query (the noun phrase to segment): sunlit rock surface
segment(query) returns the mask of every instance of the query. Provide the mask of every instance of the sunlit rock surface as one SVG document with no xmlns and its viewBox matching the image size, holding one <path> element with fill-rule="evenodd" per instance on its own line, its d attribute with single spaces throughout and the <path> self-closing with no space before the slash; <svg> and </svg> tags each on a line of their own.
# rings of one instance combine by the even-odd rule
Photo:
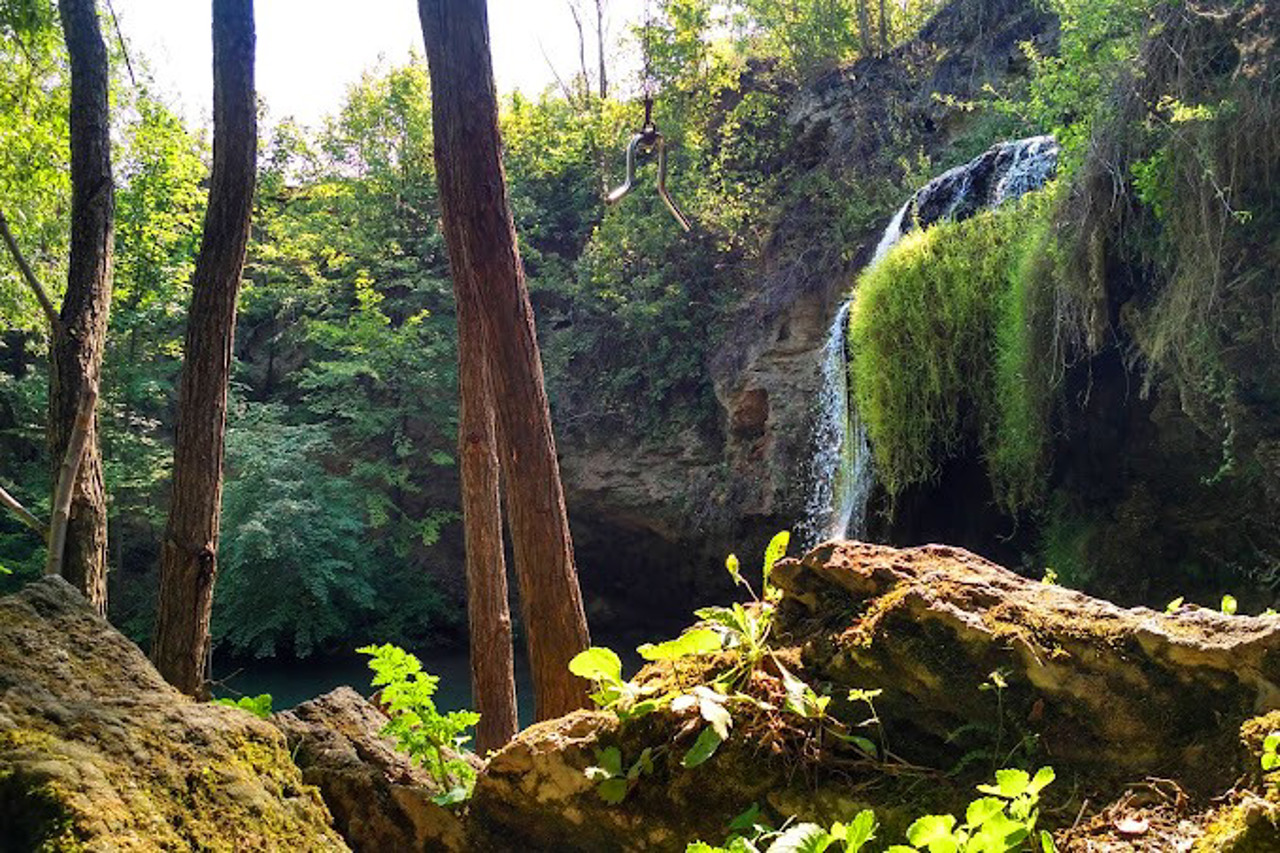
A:
<svg viewBox="0 0 1280 853">
<path fill-rule="evenodd" d="M 332 827 L 329 814 L 315 789 L 304 784 L 286 749 L 284 738 L 274 726 L 244 711 L 191 700 L 167 685 L 138 648 L 93 612 L 76 590 L 59 578 L 45 578 L 0 601 L 0 850 L 80 851 L 344 851 L 349 849 Z"/>
</svg>

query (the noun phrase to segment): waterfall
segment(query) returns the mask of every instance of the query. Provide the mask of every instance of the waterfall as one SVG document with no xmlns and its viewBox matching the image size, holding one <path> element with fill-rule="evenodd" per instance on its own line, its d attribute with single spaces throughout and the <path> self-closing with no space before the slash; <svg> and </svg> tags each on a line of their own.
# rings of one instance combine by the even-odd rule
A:
<svg viewBox="0 0 1280 853">
<path fill-rule="evenodd" d="M 846 538 L 863 539 L 867 534 L 867 505 L 876 480 L 867 431 L 858 414 L 851 391 L 848 369 L 848 324 L 854 296 L 851 292 L 834 316 L 821 355 L 821 389 L 816 403 L 812 439 L 814 451 L 809 470 L 811 488 L 802 525 L 807 547 L 827 539 Z M 1041 136 L 997 144 L 970 162 L 942 173 L 915 192 L 898 210 L 882 234 L 867 268 L 876 266 L 908 230 L 925 227 L 943 219 L 961 220 L 984 208 L 994 207 L 1043 186 L 1055 173 L 1059 148 L 1052 136 Z"/>
</svg>

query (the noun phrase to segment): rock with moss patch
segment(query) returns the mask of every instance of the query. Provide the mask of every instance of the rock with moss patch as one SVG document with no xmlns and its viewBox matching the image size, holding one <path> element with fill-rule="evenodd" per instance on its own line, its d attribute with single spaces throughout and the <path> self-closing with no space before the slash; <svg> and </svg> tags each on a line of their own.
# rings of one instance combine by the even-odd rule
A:
<svg viewBox="0 0 1280 853">
<path fill-rule="evenodd" d="M 98 616 L 72 587 L 58 578 L 45 578 L 0 602 L 0 848 L 18 850 L 206 851 L 347 850 L 315 788 L 305 785 L 276 727 L 241 710 L 193 701 L 167 685 L 139 649 Z"/>
<path fill-rule="evenodd" d="M 395 748 L 394 742 L 380 733 L 387 720 L 371 703 L 349 687 L 342 687 L 273 717 L 276 723 L 285 733 L 297 764 L 302 768 L 304 781 L 318 787 L 346 841 L 357 851 L 452 851 L 464 849 L 462 824 L 454 814 L 431 800 L 443 791 L 432 775 Z"/>
</svg>

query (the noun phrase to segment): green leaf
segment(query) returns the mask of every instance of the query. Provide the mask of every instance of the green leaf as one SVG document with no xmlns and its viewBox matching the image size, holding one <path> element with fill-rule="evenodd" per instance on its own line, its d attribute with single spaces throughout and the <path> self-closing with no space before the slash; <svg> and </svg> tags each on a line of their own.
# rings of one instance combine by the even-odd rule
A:
<svg viewBox="0 0 1280 853">
<path fill-rule="evenodd" d="M 740 562 L 736 555 L 731 553 L 727 556 L 725 564 L 727 570 L 736 583 L 740 581 Z"/>
<path fill-rule="evenodd" d="M 596 757 L 600 767 L 611 777 L 622 775 L 622 757 L 619 748 L 615 746 L 610 746 L 602 749 L 596 749 Z"/>
<path fill-rule="evenodd" d="M 756 826 L 761 812 L 761 810 L 758 803 L 753 803 L 750 807 L 731 820 L 728 825 L 728 829 L 733 832 L 739 832 L 749 830 Z"/>
<path fill-rule="evenodd" d="M 622 665 L 619 657 L 612 650 L 605 647 L 591 647 L 575 656 L 569 663 L 569 669 L 574 675 L 594 681 L 601 682 L 620 682 Z"/>
<path fill-rule="evenodd" d="M 1238 602 L 1234 596 L 1227 594 L 1222 597 L 1221 604 L 1221 612 L 1227 615 L 1235 615 L 1238 608 Z"/>
<path fill-rule="evenodd" d="M 1168 603 L 1166 607 L 1166 613 L 1174 613 L 1182 607 L 1185 599 L 1181 595 Z"/>
<path fill-rule="evenodd" d="M 446 807 L 463 802 L 468 798 L 470 793 L 466 786 L 456 786 L 441 794 L 432 797 L 432 802 L 440 806 Z"/>
<path fill-rule="evenodd" d="M 970 803 L 966 811 L 966 823 L 971 827 L 980 827 L 997 814 L 1003 813 L 1006 801 L 992 797 L 982 797 Z"/>
<path fill-rule="evenodd" d="M 695 768 L 712 757 L 724 739 L 711 725 L 703 728 L 692 747 L 686 752 L 681 761 L 681 765 L 686 768 Z"/>
<path fill-rule="evenodd" d="M 976 788 L 981 792 L 1011 799 L 1015 798 L 1028 790 L 1030 783 L 1030 776 L 1026 771 L 1018 769 L 1001 769 L 996 772 L 996 786 L 986 785 L 980 785 Z"/>
<path fill-rule="evenodd" d="M 877 823 L 874 812 L 869 809 L 864 809 L 846 826 L 844 835 L 845 853 L 858 853 L 862 847 L 874 839 Z"/>
<path fill-rule="evenodd" d="M 932 853 L 955 853 L 958 846 L 952 833 L 957 820 L 951 815 L 925 815 L 911 824 L 906 833 L 908 841 L 917 848 L 926 848 Z"/>
<path fill-rule="evenodd" d="M 799 823 L 786 830 L 775 839 L 767 849 L 767 853 L 824 853 L 835 839 L 821 826 L 811 823 Z"/>
<path fill-rule="evenodd" d="M 686 632 L 677 638 L 656 644 L 644 644 L 636 648 L 641 657 L 648 661 L 674 660 L 690 656 L 712 653 L 722 650 L 722 642 L 719 634 L 708 628 L 696 628 Z"/>
<path fill-rule="evenodd" d="M 1052 767 L 1045 766 L 1039 769 L 1027 788 L 1026 793 L 1034 797 L 1039 795 L 1041 791 L 1055 780 L 1056 776 L 1055 772 Z"/>
<path fill-rule="evenodd" d="M 1050 832 L 1046 830 L 1041 830 L 1040 837 L 1041 853 L 1057 853 L 1057 847 Z"/>
<path fill-rule="evenodd" d="M 767 597 L 770 587 L 770 580 L 772 571 L 776 563 L 784 556 L 789 545 L 790 537 L 789 531 L 781 531 L 772 538 L 766 549 L 763 564 L 763 586 Z"/>
<path fill-rule="evenodd" d="M 615 805 L 621 803 L 626 797 L 628 790 L 628 781 L 624 778 L 612 778 L 600 783 L 596 788 L 599 798 L 609 804 Z"/>
<path fill-rule="evenodd" d="M 1266 752 L 1262 757 L 1261 762 L 1261 766 L 1264 771 L 1270 771 L 1280 767 L 1280 756 L 1275 752 Z"/>
</svg>

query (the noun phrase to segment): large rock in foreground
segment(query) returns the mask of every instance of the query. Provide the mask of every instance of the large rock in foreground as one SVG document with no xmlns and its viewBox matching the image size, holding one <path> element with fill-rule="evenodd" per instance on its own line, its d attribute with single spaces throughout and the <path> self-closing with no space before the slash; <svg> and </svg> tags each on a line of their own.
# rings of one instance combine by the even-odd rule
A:
<svg viewBox="0 0 1280 853">
<path fill-rule="evenodd" d="M 93 612 L 75 590 L 59 578 L 46 578 L 0 601 L 0 850 L 207 851 L 347 851 L 315 789 L 304 784 L 285 747 L 284 737 L 274 726 L 244 711 L 190 700 L 167 685 L 138 648 Z"/>
<path fill-rule="evenodd" d="M 334 816 L 337 827 L 354 850 L 375 853 L 382 851 L 455 851 L 465 849 L 462 825 L 455 815 L 431 800 L 443 791 L 437 781 L 380 733 L 387 720 L 371 703 L 350 687 L 343 687 L 275 716 L 274 721 L 285 733 L 295 761 L 302 768 L 304 781 L 317 786 Z"/>
<path fill-rule="evenodd" d="M 799 560 L 780 562 L 773 577 L 786 593 L 782 626 L 799 646 L 811 679 L 884 690 L 880 711 L 891 731 L 895 727 L 946 741 L 961 727 L 1003 728 L 1010 747 L 1017 737 L 1034 737 L 1049 760 L 1122 780 L 1156 774 L 1202 790 L 1227 787 L 1238 773 L 1236 741 L 1240 725 L 1249 718 L 1280 708 L 1280 617 L 1231 616 L 1208 609 L 1184 607 L 1173 613 L 1121 607 L 1060 586 L 1031 581 L 964 550 L 936 545 L 907 549 L 850 542 L 823 544 Z M 992 672 L 1006 685 L 996 691 Z"/>
</svg>

